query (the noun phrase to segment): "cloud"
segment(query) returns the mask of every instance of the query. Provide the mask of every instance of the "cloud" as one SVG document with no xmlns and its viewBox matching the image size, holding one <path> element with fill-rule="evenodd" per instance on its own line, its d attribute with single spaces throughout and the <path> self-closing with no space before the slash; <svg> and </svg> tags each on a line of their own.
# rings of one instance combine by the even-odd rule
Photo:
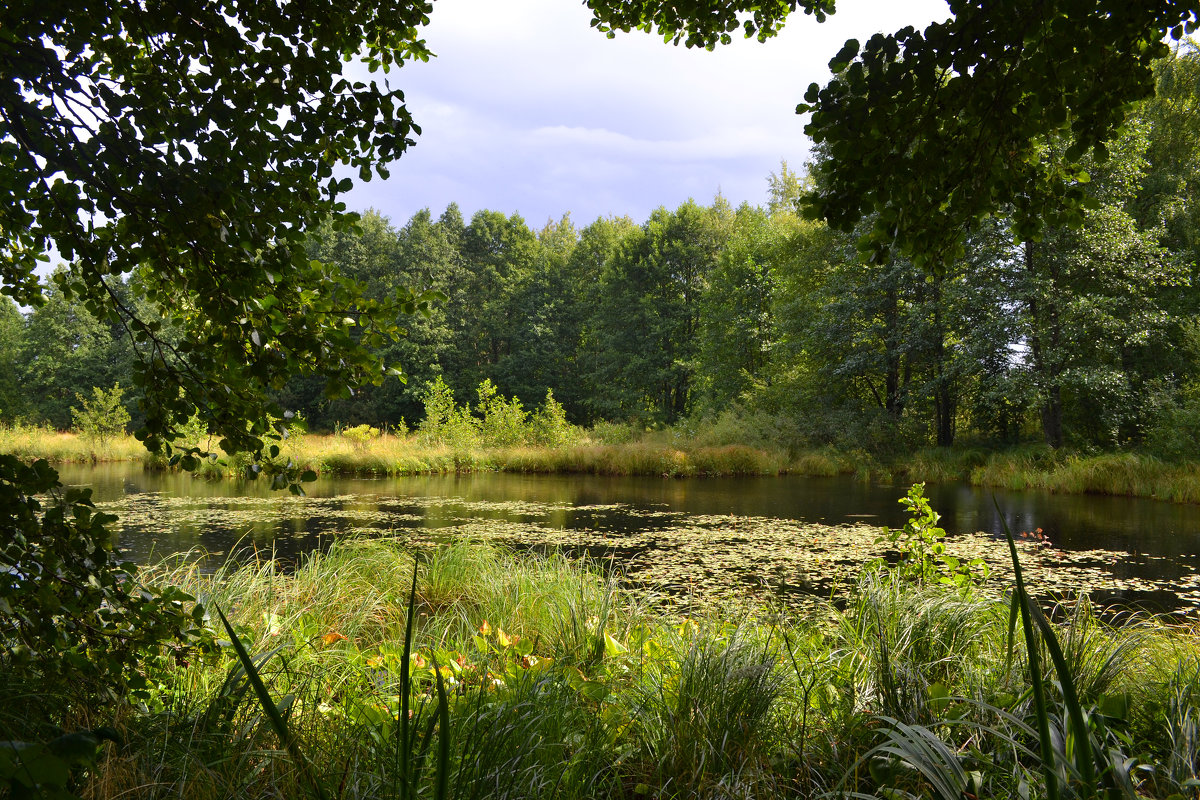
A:
<svg viewBox="0 0 1200 800">
<path fill-rule="evenodd" d="M 707 202 L 719 190 L 733 202 L 764 202 L 767 176 L 783 157 L 797 167 L 809 153 L 802 120 L 793 111 L 809 83 L 827 80 L 827 63 L 845 39 L 946 17 L 944 0 L 846 0 L 827 24 L 797 14 L 780 37 L 765 44 L 741 41 L 712 52 L 673 47 L 652 36 L 629 34 L 610 40 L 590 29 L 588 11 L 582 4 L 551 0 L 437 0 L 426 37 L 438 57 L 425 64 L 407 65 L 390 79 L 405 90 L 408 105 L 423 130 L 416 146 L 393 167 L 391 180 L 358 186 L 347 198 L 352 207 L 374 206 L 400 224 L 426 205 L 437 212 L 449 202 L 458 202 L 466 213 L 483 208 L 522 213 L 534 224 L 569 211 L 582 224 L 600 215 L 618 214 L 643 219 L 658 205 L 674 206 L 690 197 Z"/>
</svg>

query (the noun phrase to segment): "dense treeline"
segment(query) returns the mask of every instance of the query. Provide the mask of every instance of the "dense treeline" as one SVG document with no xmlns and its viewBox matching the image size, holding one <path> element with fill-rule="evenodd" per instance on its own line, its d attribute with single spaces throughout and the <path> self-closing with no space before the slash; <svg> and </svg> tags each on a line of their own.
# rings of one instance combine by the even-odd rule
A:
<svg viewBox="0 0 1200 800">
<path fill-rule="evenodd" d="M 885 451 L 968 440 L 1000 444 L 1039 437 L 1054 447 L 1145 448 L 1166 456 L 1187 456 L 1200 442 L 1200 298 L 1195 265 L 1200 243 L 1200 55 L 1189 49 L 1158 65 L 1159 94 L 1144 104 L 1077 185 L 1090 199 L 1081 225 L 1053 227 L 1038 241 L 1019 241 L 1004 215 L 980 221 L 963 252 L 932 274 L 900 258 L 870 265 L 857 253 L 871 220 L 846 233 L 799 217 L 796 202 L 809 180 L 786 166 L 770 177 L 767 207 L 732 207 L 723 199 L 659 209 L 640 225 L 627 218 L 602 218 L 578 229 L 568 215 L 535 231 L 521 217 L 483 210 L 466 220 L 453 204 L 437 217 L 423 210 L 399 228 L 374 211 L 364 214 L 358 232 L 313 231 L 311 255 L 365 284 L 368 296 L 386 297 L 407 286 L 438 293 L 428 312 L 403 319 L 407 334 L 382 354 L 409 374 L 345 398 L 326 398 L 317 379 L 294 379 L 280 391 L 283 405 L 301 412 L 313 428 L 420 421 L 426 388 L 440 376 L 461 401 L 472 401 L 482 380 L 534 408 L 550 389 L 574 422 L 633 421 L 643 425 L 722 424 L 744 439 L 804 446 L 835 445 Z M 65 300 L 51 287 L 48 302 L 24 317 L 8 299 L 0 308 L 0 417 L 68 426 L 76 392 L 124 383 L 136 353 L 128 338 Z M 126 303 L 139 303 L 136 273 L 120 287 Z M 1042 157 L 1059 157 L 1051 140 Z"/>
</svg>

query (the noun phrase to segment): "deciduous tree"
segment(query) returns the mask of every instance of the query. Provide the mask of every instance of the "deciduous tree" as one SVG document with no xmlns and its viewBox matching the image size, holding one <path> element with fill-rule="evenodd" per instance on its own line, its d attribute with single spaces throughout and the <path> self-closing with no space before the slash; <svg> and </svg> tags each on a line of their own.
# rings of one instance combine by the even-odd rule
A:
<svg viewBox="0 0 1200 800">
<path fill-rule="evenodd" d="M 292 374 L 320 369 L 338 386 L 383 376 L 380 366 L 364 347 L 390 334 L 390 322 L 371 323 L 356 287 L 306 257 L 305 233 L 344 208 L 336 199 L 351 183 L 334 170 L 344 166 L 366 180 L 405 150 L 417 130 L 399 92 L 377 78 L 364 82 L 342 77 L 344 58 L 384 69 L 428 54 L 417 33 L 431 7 L 423 1 L 388 4 L 323 0 L 301 4 L 242 2 L 102 2 L 86 8 L 19 0 L 0 11 L 0 193 L 0 278 L 4 293 L 29 306 L 44 301 L 34 268 L 51 246 L 79 267 L 56 282 L 66 301 L 75 301 L 142 342 L 133 379 L 144 391 L 146 418 L 140 434 L 154 450 L 170 439 L 172 426 L 199 408 L 232 448 L 258 450 L 266 423 L 245 426 L 247 418 L 262 419 L 267 389 Z M 166 317 L 146 319 L 120 300 L 112 285 L 120 276 L 148 264 L 143 290 Z M 174 324 L 186 334 L 174 342 L 159 336 L 164 325 Z"/>
</svg>

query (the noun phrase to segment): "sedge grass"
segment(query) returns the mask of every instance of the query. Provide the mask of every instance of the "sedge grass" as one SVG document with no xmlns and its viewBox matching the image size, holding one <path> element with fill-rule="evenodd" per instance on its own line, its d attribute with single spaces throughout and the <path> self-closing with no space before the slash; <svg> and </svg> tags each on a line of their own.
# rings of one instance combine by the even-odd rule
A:
<svg viewBox="0 0 1200 800">
<path fill-rule="evenodd" d="M 611 444 L 585 443 L 559 446 L 459 447 L 423 443 L 417 436 L 385 434 L 363 443 L 344 436 L 311 434 L 290 437 L 281 444 L 281 457 L 320 474 L 401 476 L 502 471 L 537 474 L 590 474 L 610 476 L 698 477 L 797 475 L 828 477 L 850 474 L 863 481 L 895 479 L 936 482 L 966 480 L 978 486 L 1077 494 L 1100 494 L 1155 498 L 1173 502 L 1200 503 L 1200 463 L 1172 463 L 1134 452 L 1071 456 L 1036 445 L 988 454 L 978 449 L 928 448 L 884 462 L 864 450 L 820 449 L 787 456 L 782 451 L 737 444 L 709 445 L 704 437 L 692 439 L 659 431 Z M 0 450 L 28 460 L 43 458 L 53 463 L 93 463 L 103 461 L 142 461 L 148 469 L 167 469 L 166 459 L 149 455 L 133 436 L 117 436 L 103 442 L 74 434 L 36 426 L 0 427 Z M 238 477 L 249 463 L 244 456 L 230 456 L 217 452 L 217 460 L 202 460 L 196 475 L 203 478 Z"/>
<path fill-rule="evenodd" d="M 1087 717 L 1086 744 L 1141 760 L 1131 779 L 1142 795 L 1195 794 L 1188 782 L 1200 767 L 1193 746 L 1200 729 L 1200 630 L 1146 619 L 1114 627 L 1080 604 L 1056 624 L 1016 631 L 1009 647 L 1009 605 L 995 596 L 901 583 L 885 573 L 866 577 L 848 606 L 792 620 L 771 609 L 715 607 L 687 620 L 616 584 L 593 564 L 466 543 L 417 552 L 390 540 L 352 540 L 310 557 L 291 572 L 269 560 L 228 567 L 211 576 L 185 566 L 153 573 L 226 610 L 304 758 L 289 754 L 228 650 L 183 664 L 167 659 L 153 677 L 163 713 L 127 710 L 125 748 L 111 751 L 89 788 L 92 796 L 434 796 L 438 779 L 454 797 L 809 797 L 833 790 L 883 796 L 898 786 L 916 795 L 954 792 L 1046 795 L 1050 773 L 1042 770 L 1032 686 L 1052 634 L 1060 645 L 1051 676 L 1041 675 L 1048 731 L 1083 742 L 1064 704 L 1064 674 Z M 405 707 L 414 714 L 407 753 L 425 766 L 410 792 L 398 764 L 397 735 Z M 1059 787 L 1068 786 L 1079 766 L 1051 752 L 1049 764 Z"/>
<path fill-rule="evenodd" d="M 1017 452 L 1013 454 L 995 454 L 971 470 L 970 479 L 975 485 L 1013 489 L 1033 489 L 1058 493 L 1119 495 L 1156 498 L 1174 502 L 1200 503 L 1200 463 L 1169 464 L 1147 455 L 1128 453 L 1057 457 Z"/>
<path fill-rule="evenodd" d="M 100 440 L 41 426 L 14 425 L 0 427 L 0 452 L 8 453 L 24 460 L 44 459 L 56 463 L 93 463 L 101 461 L 129 461 L 141 459 L 145 452 L 143 444 L 131 436 L 122 435 Z"/>
</svg>

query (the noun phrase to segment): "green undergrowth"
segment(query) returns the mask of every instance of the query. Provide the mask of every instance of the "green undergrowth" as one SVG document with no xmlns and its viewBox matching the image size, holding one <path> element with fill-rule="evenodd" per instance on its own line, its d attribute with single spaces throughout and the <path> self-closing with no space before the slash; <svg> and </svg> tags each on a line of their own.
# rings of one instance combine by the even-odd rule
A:
<svg viewBox="0 0 1200 800">
<path fill-rule="evenodd" d="M 159 567 L 151 576 L 198 597 L 212 616 L 221 608 L 252 662 L 239 661 L 230 640 L 214 654 L 182 654 L 148 675 L 156 693 L 142 708 L 128 707 L 112 721 L 121 738 L 77 787 L 89 797 L 229 797 L 684 798 L 817 797 L 828 793 L 883 797 L 1047 797 L 1046 768 L 1038 747 L 1036 702 L 1022 628 L 1012 624 L 1010 604 L 964 585 L 914 581 L 882 567 L 865 573 L 845 607 L 821 606 L 798 617 L 766 606 L 696 606 L 685 618 L 682 605 L 624 587 L 599 564 L 528 554 L 467 542 L 416 552 L 390 540 L 351 540 L 288 569 L 268 559 L 204 575 L 193 566 Z M 1107 762 L 1122 765 L 1111 797 L 1195 797 L 1200 757 L 1200 636 L 1196 630 L 1143 619 L 1110 626 L 1084 601 L 1059 606 L 1050 615 L 1094 744 Z M 1052 726 L 1067 724 L 1061 674 L 1041 673 Z M 1066 764 L 1053 763 L 1064 776 L 1056 796 L 1084 796 Z M 266 706 L 251 677 L 261 679 Z"/>
</svg>

